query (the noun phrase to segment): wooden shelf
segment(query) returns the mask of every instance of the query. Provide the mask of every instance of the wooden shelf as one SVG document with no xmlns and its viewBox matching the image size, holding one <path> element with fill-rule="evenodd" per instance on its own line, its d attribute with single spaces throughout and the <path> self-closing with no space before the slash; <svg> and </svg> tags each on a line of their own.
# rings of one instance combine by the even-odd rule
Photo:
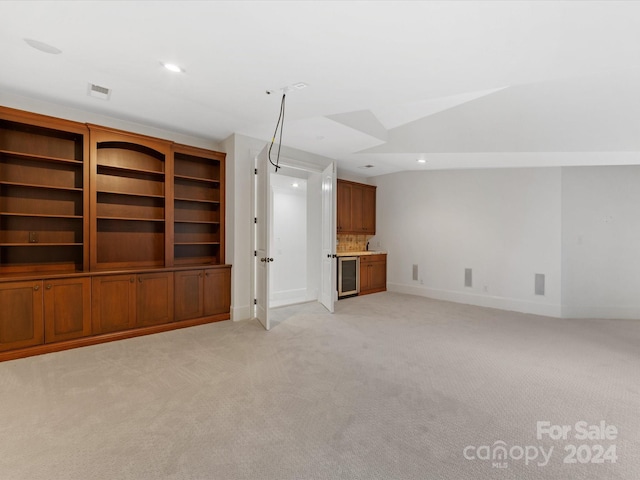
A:
<svg viewBox="0 0 640 480">
<path fill-rule="evenodd" d="M 177 175 L 177 173 L 174 177 L 174 178 L 182 180 L 192 181 L 206 183 L 219 185 L 220 184 L 220 180 L 216 179 L 212 179 L 199 177 L 195 177 L 182 175 Z"/>
<path fill-rule="evenodd" d="M 174 245 L 183 245 L 181 246 L 188 245 L 220 245 L 220 242 L 174 242 Z"/>
<path fill-rule="evenodd" d="M 214 200 L 195 199 L 193 198 L 179 198 L 177 197 L 173 199 L 176 201 L 182 201 L 198 203 L 216 204 L 220 204 L 220 201 Z"/>
<path fill-rule="evenodd" d="M 142 176 L 146 176 L 150 175 L 165 178 L 165 172 L 153 170 L 142 169 L 129 167 L 110 165 L 102 164 L 97 165 L 99 175 L 101 170 L 110 170 L 114 172 L 122 172 L 127 173 L 138 174 Z"/>
<path fill-rule="evenodd" d="M 23 217 L 44 218 L 48 218 L 55 219 L 53 218 L 75 219 L 83 219 L 83 216 L 79 215 L 68 215 L 46 214 L 25 213 L 9 212 L 0 212 L 0 216 L 8 216 Z"/>
<path fill-rule="evenodd" d="M 83 246 L 83 243 L 63 243 L 65 242 L 57 243 L 52 243 L 36 242 L 34 243 L 0 243 L 0 247 L 36 247 L 40 246 L 40 247 L 63 246 Z"/>
<path fill-rule="evenodd" d="M 143 218 L 123 217 L 113 217 L 101 216 L 97 216 L 96 218 L 97 220 L 120 221 L 133 221 L 156 222 L 163 222 L 166 220 L 164 219 Z"/>
<path fill-rule="evenodd" d="M 67 159 L 41 155 L 20 152 L 5 150 L 0 150 L 0 158 L 5 155 L 22 159 L 29 160 L 44 162 L 67 164 L 71 165 L 82 166 L 84 162 L 80 160 Z"/>
<path fill-rule="evenodd" d="M 216 225 L 220 225 L 220 221 L 209 221 L 189 220 L 175 220 L 174 223 L 179 224 L 203 224 Z"/>
<path fill-rule="evenodd" d="M 78 192 L 83 192 L 84 189 L 80 188 L 67 187 L 63 187 L 50 185 L 44 185 L 27 183 L 15 182 L 11 182 L 0 180 L 0 185 L 15 186 L 21 187 L 32 188 L 44 189 L 65 191 Z"/>
<path fill-rule="evenodd" d="M 98 189 L 97 194 L 106 194 L 119 195 L 131 197 L 140 197 L 151 198 L 164 199 L 165 197 L 164 195 L 144 194 L 127 192 L 123 192 L 103 190 L 99 190 Z"/>
</svg>

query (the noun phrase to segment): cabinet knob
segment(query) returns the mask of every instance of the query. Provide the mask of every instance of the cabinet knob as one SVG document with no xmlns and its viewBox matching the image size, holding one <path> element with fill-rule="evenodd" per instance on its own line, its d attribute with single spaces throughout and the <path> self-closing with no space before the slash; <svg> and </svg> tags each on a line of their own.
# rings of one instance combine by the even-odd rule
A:
<svg viewBox="0 0 640 480">
<path fill-rule="evenodd" d="M 130 279 L 130 283 L 134 283 L 135 280 L 132 276 Z"/>
<path fill-rule="evenodd" d="M 140 276 L 138 279 L 139 283 L 142 283 L 143 281 L 143 280 Z"/>
<path fill-rule="evenodd" d="M 47 290 L 50 290 L 52 288 L 52 284 L 47 284 L 46 287 Z"/>
<path fill-rule="evenodd" d="M 32 288 L 36 291 L 38 291 L 40 287 L 39 285 L 36 285 Z"/>
</svg>

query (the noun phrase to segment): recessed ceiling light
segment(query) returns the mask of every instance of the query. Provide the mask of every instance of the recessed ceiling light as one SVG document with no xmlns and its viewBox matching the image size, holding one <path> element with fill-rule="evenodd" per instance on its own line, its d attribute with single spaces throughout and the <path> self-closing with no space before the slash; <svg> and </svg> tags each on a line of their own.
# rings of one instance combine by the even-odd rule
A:
<svg viewBox="0 0 640 480">
<path fill-rule="evenodd" d="M 357 168 L 366 169 L 374 168 L 375 166 L 370 164 L 366 164 L 368 165 L 364 165 Z"/>
<path fill-rule="evenodd" d="M 426 160 L 424 159 L 417 159 L 417 162 L 422 164 L 426 163 Z"/>
<path fill-rule="evenodd" d="M 292 183 L 292 185 L 291 183 L 292 187 L 297 188 L 299 187 L 299 184 L 297 183 Z"/>
<path fill-rule="evenodd" d="M 176 64 L 170 63 L 161 62 L 162 65 L 168 70 L 177 73 L 184 73 L 185 70 Z"/>
<path fill-rule="evenodd" d="M 52 54 L 59 54 L 63 52 L 59 49 L 46 43 L 31 39 L 25 38 L 24 40 L 27 44 L 36 49 L 42 52 Z"/>
</svg>

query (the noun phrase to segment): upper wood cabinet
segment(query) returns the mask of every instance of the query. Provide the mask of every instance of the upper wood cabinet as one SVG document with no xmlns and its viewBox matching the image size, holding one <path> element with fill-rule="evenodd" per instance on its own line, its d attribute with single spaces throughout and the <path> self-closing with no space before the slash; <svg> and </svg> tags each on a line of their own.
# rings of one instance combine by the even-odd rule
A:
<svg viewBox="0 0 640 480">
<path fill-rule="evenodd" d="M 357 183 L 338 179 L 337 184 L 337 233 L 348 234 L 375 235 L 376 219 L 376 187 L 374 186 Z"/>
<path fill-rule="evenodd" d="M 0 275 L 7 274 L 49 272 L 80 272 L 88 269 L 88 210 L 88 131 L 85 125 L 7 108 L 0 107 Z"/>
</svg>

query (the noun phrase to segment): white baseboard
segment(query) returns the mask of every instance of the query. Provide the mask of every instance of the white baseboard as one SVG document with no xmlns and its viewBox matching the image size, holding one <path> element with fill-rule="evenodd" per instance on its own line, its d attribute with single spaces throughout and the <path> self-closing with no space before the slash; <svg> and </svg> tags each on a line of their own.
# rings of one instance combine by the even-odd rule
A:
<svg viewBox="0 0 640 480">
<path fill-rule="evenodd" d="M 234 321 L 246 320 L 252 318 L 252 310 L 250 305 L 241 306 L 231 307 L 231 320 Z"/>
<path fill-rule="evenodd" d="M 566 318 L 588 318 L 611 319 L 640 319 L 640 306 L 583 306 L 577 307 L 564 305 L 562 308 L 562 315 Z"/>
<path fill-rule="evenodd" d="M 463 292 L 434 289 L 416 285 L 388 283 L 386 288 L 390 291 L 409 294 L 453 302 L 519 312 L 561 318 L 562 314 L 562 309 L 560 305 L 547 304 L 527 301 L 525 300 Z"/>
<path fill-rule="evenodd" d="M 271 292 L 270 300 L 278 302 L 285 301 L 304 301 L 307 297 L 307 288 L 301 289 L 284 290 L 275 292 Z"/>
</svg>

